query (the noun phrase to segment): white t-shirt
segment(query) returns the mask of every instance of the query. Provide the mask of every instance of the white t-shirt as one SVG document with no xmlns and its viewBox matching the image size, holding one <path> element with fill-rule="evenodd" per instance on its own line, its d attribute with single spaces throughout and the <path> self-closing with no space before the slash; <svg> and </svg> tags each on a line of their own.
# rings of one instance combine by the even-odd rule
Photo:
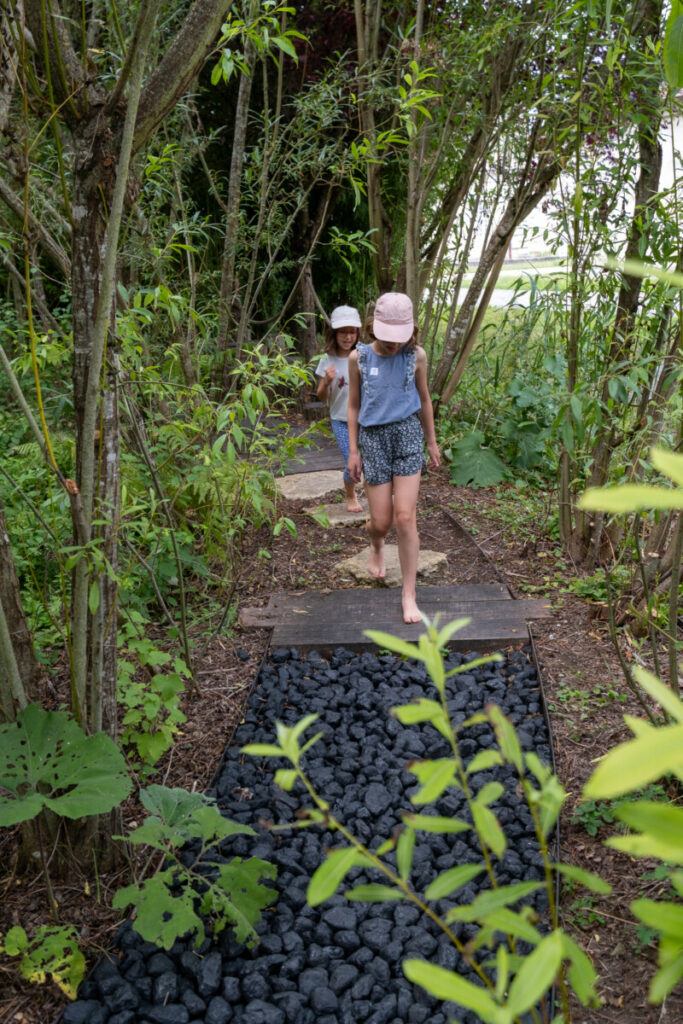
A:
<svg viewBox="0 0 683 1024">
<path fill-rule="evenodd" d="M 331 382 L 329 390 L 329 407 L 331 419 L 347 421 L 348 395 L 348 357 L 341 357 L 330 355 L 323 355 L 316 369 L 316 376 L 324 377 L 328 366 L 334 366 L 336 370 L 336 376 Z"/>
</svg>

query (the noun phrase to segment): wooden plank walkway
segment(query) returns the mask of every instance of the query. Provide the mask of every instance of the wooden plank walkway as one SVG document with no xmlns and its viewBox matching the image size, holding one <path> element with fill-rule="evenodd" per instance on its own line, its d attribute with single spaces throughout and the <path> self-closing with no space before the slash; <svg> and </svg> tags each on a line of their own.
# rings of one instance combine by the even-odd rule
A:
<svg viewBox="0 0 683 1024">
<path fill-rule="evenodd" d="M 363 633 L 367 629 L 384 631 L 414 642 L 424 630 L 423 623 L 405 624 L 402 619 L 400 592 L 398 588 L 373 587 L 323 591 L 308 591 L 298 594 L 273 594 L 266 609 L 244 609 L 240 617 L 244 626 L 272 627 L 271 647 L 295 647 L 303 651 L 314 649 L 326 654 L 341 646 L 353 651 L 371 649 L 374 645 Z M 418 603 L 422 612 L 432 621 L 439 612 L 441 625 L 457 618 L 468 617 L 471 621 L 454 635 L 449 645 L 452 649 L 488 651 L 529 641 L 527 620 L 548 617 L 551 613 L 548 602 L 536 599 L 515 601 L 501 583 L 453 586 L 419 586 L 417 592 Z"/>
</svg>

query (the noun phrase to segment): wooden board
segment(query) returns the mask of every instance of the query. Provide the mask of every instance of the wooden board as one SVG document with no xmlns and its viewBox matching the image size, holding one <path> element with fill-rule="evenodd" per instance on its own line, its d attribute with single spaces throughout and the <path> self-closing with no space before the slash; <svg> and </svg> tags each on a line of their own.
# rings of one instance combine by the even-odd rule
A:
<svg viewBox="0 0 683 1024">
<path fill-rule="evenodd" d="M 354 650 L 373 648 L 373 644 L 364 634 L 364 630 L 371 629 L 390 633 L 414 642 L 425 629 L 422 623 L 408 625 L 403 622 L 399 588 L 350 588 L 330 592 L 308 591 L 298 595 L 274 594 L 260 622 L 251 620 L 253 625 L 273 625 L 271 646 L 330 651 L 339 646 Z M 491 650 L 514 643 L 528 641 L 527 619 L 546 617 L 550 614 L 549 604 L 541 600 L 513 601 L 502 584 L 483 585 L 418 587 L 418 605 L 432 621 L 438 612 L 442 624 L 465 616 L 471 621 L 453 636 L 449 646 L 459 650 Z"/>
<path fill-rule="evenodd" d="M 311 448 L 301 448 L 296 459 L 287 460 L 282 469 L 282 475 L 286 476 L 301 473 L 308 473 L 331 470 L 344 471 L 344 462 L 342 454 L 333 439 L 319 438 Z"/>
</svg>

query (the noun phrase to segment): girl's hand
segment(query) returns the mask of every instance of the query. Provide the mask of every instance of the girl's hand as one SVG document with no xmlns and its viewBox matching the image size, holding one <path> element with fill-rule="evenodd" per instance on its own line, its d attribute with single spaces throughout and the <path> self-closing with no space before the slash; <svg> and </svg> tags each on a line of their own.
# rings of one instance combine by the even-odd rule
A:
<svg viewBox="0 0 683 1024">
<path fill-rule="evenodd" d="M 347 468 L 350 475 L 355 483 L 361 483 L 362 467 L 361 457 L 359 453 L 355 454 L 350 454 L 348 458 Z"/>
<path fill-rule="evenodd" d="M 427 445 L 428 457 L 428 468 L 437 469 L 441 463 L 441 458 L 439 448 L 435 442 Z"/>
<path fill-rule="evenodd" d="M 332 380 L 337 376 L 337 372 L 335 367 L 332 365 L 326 369 L 325 378 L 328 384 L 331 384 Z"/>
</svg>

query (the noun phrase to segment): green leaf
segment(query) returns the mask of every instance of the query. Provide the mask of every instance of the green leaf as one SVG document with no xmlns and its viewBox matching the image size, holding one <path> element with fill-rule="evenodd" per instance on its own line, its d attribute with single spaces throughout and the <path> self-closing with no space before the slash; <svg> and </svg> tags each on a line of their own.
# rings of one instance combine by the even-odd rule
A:
<svg viewBox="0 0 683 1024">
<path fill-rule="evenodd" d="M 683 15 L 675 12 L 678 5 L 674 5 L 667 22 L 664 40 L 663 55 L 664 70 L 668 85 L 673 89 L 679 89 L 683 84 Z"/>
<path fill-rule="evenodd" d="M 531 893 L 543 888 L 543 884 L 539 882 L 522 882 L 492 890 L 484 891 L 477 896 L 471 905 L 462 907 L 455 907 L 447 914 L 447 920 L 459 920 L 472 922 L 485 919 L 491 914 L 524 898 Z"/>
<path fill-rule="evenodd" d="M 416 776 L 421 784 L 421 789 L 411 797 L 411 803 L 418 804 L 430 803 L 438 799 L 448 787 L 454 783 L 456 766 L 452 759 L 440 759 L 431 761 L 417 762 L 409 765 L 409 771 Z"/>
<path fill-rule="evenodd" d="M 552 865 L 558 873 L 582 885 L 592 891 L 604 895 L 609 895 L 612 890 L 612 886 L 597 875 L 572 865 L 561 863 L 557 863 Z"/>
<path fill-rule="evenodd" d="M 683 947 L 683 905 L 646 899 L 639 899 L 630 904 L 630 908 L 634 915 L 645 924 L 658 932 L 677 940 Z"/>
<path fill-rule="evenodd" d="M 287 756 L 284 750 L 280 747 L 270 744 L 260 744 L 248 744 L 241 748 L 241 752 L 255 756 L 276 756 L 283 757 Z"/>
<path fill-rule="evenodd" d="M 484 806 L 488 806 L 500 798 L 501 795 L 505 792 L 504 787 L 500 782 L 491 782 L 485 784 L 478 792 L 475 799 L 477 804 Z"/>
<path fill-rule="evenodd" d="M 486 770 L 492 767 L 503 763 L 500 752 L 490 749 L 480 751 L 469 763 L 466 768 L 467 774 L 472 774 L 478 771 Z"/>
<path fill-rule="evenodd" d="M 484 487 L 496 485 L 505 479 L 507 471 L 503 461 L 492 451 L 483 447 L 460 451 L 461 442 L 452 445 L 454 456 L 451 465 L 451 480 L 454 485 L 459 486 Z"/>
<path fill-rule="evenodd" d="M 411 704 L 393 707 L 390 712 L 397 720 L 406 725 L 429 722 L 446 738 L 450 738 L 450 723 L 441 705 L 435 701 L 421 697 L 419 700 Z"/>
<path fill-rule="evenodd" d="M 563 941 L 564 957 L 570 959 L 570 965 L 568 971 L 568 978 L 574 992 L 583 1005 L 598 1006 L 600 1002 L 595 987 L 597 979 L 596 972 L 590 959 L 571 937 L 564 932 L 560 932 Z"/>
<path fill-rule="evenodd" d="M 629 801 L 617 806 L 614 810 L 615 817 L 633 829 L 640 831 L 644 835 L 637 837 L 616 837 L 641 840 L 637 845 L 639 856 L 653 856 L 670 863 L 683 864 L 683 808 L 659 802 L 640 801 L 634 802 Z M 645 854 L 639 851 L 644 849 L 652 852 Z"/>
<path fill-rule="evenodd" d="M 396 849 L 397 863 L 400 877 L 405 882 L 408 880 L 412 867 L 413 854 L 415 845 L 415 832 L 412 827 L 407 827 L 401 833 L 398 840 Z"/>
<path fill-rule="evenodd" d="M 100 600 L 100 595 L 99 584 L 97 579 L 90 584 L 88 602 L 91 615 L 95 615 L 99 606 Z"/>
<path fill-rule="evenodd" d="M 374 642 L 380 648 L 392 651 L 410 659 L 415 659 L 419 658 L 419 651 L 417 646 L 401 639 L 391 634 L 373 630 L 364 630 L 364 635 Z"/>
<path fill-rule="evenodd" d="M 536 945 L 541 939 L 541 935 L 524 914 L 513 911 L 508 908 L 502 908 L 490 914 L 483 919 L 487 927 L 507 935 L 522 939 Z"/>
<path fill-rule="evenodd" d="M 373 902 L 383 902 L 399 900 L 405 898 L 403 893 L 398 889 L 378 884 L 367 884 L 365 885 L 360 885 L 351 890 L 346 891 L 344 895 L 349 900 Z"/>
<path fill-rule="evenodd" d="M 683 507 L 683 489 L 666 488 L 647 485 L 625 485 L 616 487 L 590 488 L 580 497 L 578 504 L 581 509 L 598 510 L 616 513 L 624 513 L 644 509 L 670 509 Z"/>
<path fill-rule="evenodd" d="M 583 797 L 595 799 L 610 799 L 641 788 L 657 780 L 672 771 L 683 772 L 683 725 L 677 724 L 653 730 L 642 736 L 619 745 L 608 753 L 599 763 L 583 790 Z"/>
<path fill-rule="evenodd" d="M 196 914 L 191 903 L 169 897 L 169 890 L 173 882 L 173 872 L 168 870 L 146 880 L 143 888 L 131 885 L 116 891 L 112 900 L 112 907 L 124 910 L 130 903 L 137 908 L 133 928 L 147 941 L 152 941 L 166 949 L 170 949 L 177 937 L 196 930 L 204 937 L 204 927 L 202 921 Z"/>
<path fill-rule="evenodd" d="M 683 702 L 674 694 L 670 688 L 641 666 L 634 666 L 633 673 L 637 681 L 650 696 L 657 701 L 670 717 L 679 723 L 683 723 Z"/>
<path fill-rule="evenodd" d="M 562 963 L 564 948 L 562 935 L 556 932 L 543 938 L 534 950 L 526 957 L 522 966 L 516 975 L 509 989 L 507 1008 L 512 1016 L 520 1016 L 537 1004 L 543 994 L 550 989 Z"/>
<path fill-rule="evenodd" d="M 362 858 L 354 847 L 331 850 L 326 859 L 316 870 L 310 880 L 307 890 L 307 901 L 310 906 L 317 906 L 333 895 L 349 870 L 360 863 Z"/>
<path fill-rule="evenodd" d="M 48 807 L 61 817 L 75 818 L 104 813 L 121 803 L 131 791 L 132 785 L 123 756 L 113 740 L 102 732 L 88 737 L 66 712 L 47 711 L 33 703 L 19 713 L 15 722 L 0 725 L 0 776 L 3 788 L 11 795 L 0 795 L 0 826 L 6 826 L 34 818 L 43 807 Z"/>
<path fill-rule="evenodd" d="M 514 765 L 520 775 L 523 771 L 522 751 L 514 728 L 497 705 L 488 705 L 486 711 L 496 735 L 496 739 L 502 753 L 506 760 Z"/>
<path fill-rule="evenodd" d="M 504 833 L 493 812 L 486 806 L 475 802 L 471 804 L 471 809 L 475 827 L 484 843 L 501 859 L 508 845 Z"/>
<path fill-rule="evenodd" d="M 275 772 L 274 780 L 275 784 L 284 790 L 291 791 L 298 777 L 298 772 L 294 769 L 280 769 Z"/>
<path fill-rule="evenodd" d="M 236 857 L 226 864 L 220 864 L 215 885 L 221 889 L 227 898 L 227 902 L 221 901 L 220 910 L 228 916 L 237 942 L 245 942 L 249 948 L 258 943 L 258 937 L 254 927 L 259 921 L 262 910 L 274 903 L 278 893 L 272 888 L 261 883 L 263 878 L 273 880 L 276 876 L 275 866 L 256 857 L 246 860 Z"/>
<path fill-rule="evenodd" d="M 434 833 L 458 833 L 470 830 L 472 826 L 468 823 L 458 819 L 440 816 L 413 814 L 409 813 L 402 816 L 403 821 L 416 830 Z"/>
<path fill-rule="evenodd" d="M 683 976 L 683 950 L 674 957 L 661 966 L 652 979 L 649 992 L 649 1002 L 657 1004 L 662 1002 L 671 993 Z"/>
<path fill-rule="evenodd" d="M 452 1001 L 474 1011 L 487 1024 L 494 1024 L 499 1017 L 499 1008 L 484 988 L 476 986 L 458 975 L 445 969 L 422 960 L 408 959 L 403 962 L 403 971 L 408 980 L 419 985 L 438 999 Z"/>
<path fill-rule="evenodd" d="M 435 878 L 425 891 L 425 898 L 431 900 L 437 900 L 448 896 L 466 884 L 484 870 L 486 866 L 479 864 L 463 864 L 447 870 Z"/>
</svg>

